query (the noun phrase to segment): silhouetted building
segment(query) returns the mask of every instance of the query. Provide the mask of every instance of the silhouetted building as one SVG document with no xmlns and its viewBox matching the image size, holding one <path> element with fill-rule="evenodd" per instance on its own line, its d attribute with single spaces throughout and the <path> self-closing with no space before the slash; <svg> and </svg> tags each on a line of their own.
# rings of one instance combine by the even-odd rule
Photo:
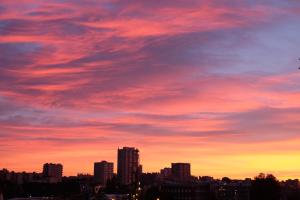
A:
<svg viewBox="0 0 300 200">
<path fill-rule="evenodd" d="M 164 198 L 162 199 L 182 200 L 211 200 L 212 195 L 209 184 L 192 184 L 172 183 L 168 183 L 161 185 L 161 194 L 162 194 Z"/>
<path fill-rule="evenodd" d="M 62 180 L 63 168 L 62 164 L 47 163 L 43 165 L 43 175 L 46 179 L 47 177 L 48 182 L 60 182 Z"/>
<path fill-rule="evenodd" d="M 26 172 L 17 172 L 11 171 L 11 172 L 6 169 L 2 169 L 4 170 L 0 170 L 0 182 L 7 181 L 17 184 L 29 183 L 34 182 L 40 182 L 44 179 L 42 179 L 42 174 L 34 172 L 30 173 Z"/>
<path fill-rule="evenodd" d="M 98 162 L 94 163 L 94 180 L 98 183 L 105 186 L 108 180 L 112 179 L 113 175 L 113 164 L 112 162 L 102 161 L 100 162 Z"/>
<path fill-rule="evenodd" d="M 297 179 L 293 180 L 289 179 L 284 182 L 281 182 L 281 186 L 282 200 L 299 200 L 300 198 L 300 189 L 299 180 Z"/>
<path fill-rule="evenodd" d="M 170 168 L 164 168 L 160 170 L 160 174 L 162 178 L 170 178 L 172 174 L 172 169 Z"/>
<path fill-rule="evenodd" d="M 127 147 L 123 147 L 122 149 L 118 149 L 118 161 L 117 174 L 121 184 L 126 185 L 132 184 L 138 182 L 139 175 L 141 174 L 142 169 L 140 164 L 139 163 L 139 150 L 135 148 Z"/>
<path fill-rule="evenodd" d="M 251 183 L 250 183 L 247 181 L 232 181 L 228 182 L 224 181 L 220 181 L 213 186 L 216 188 L 214 188 L 216 200 L 249 200 L 250 198 L 250 189 Z"/>
<path fill-rule="evenodd" d="M 151 185 L 158 182 L 159 178 L 160 173 L 159 175 L 159 173 L 142 173 L 140 177 L 140 181 L 142 186 L 146 186 Z"/>
<path fill-rule="evenodd" d="M 199 181 L 207 183 L 212 183 L 214 180 L 214 178 L 210 176 L 200 176 L 198 179 Z"/>
<path fill-rule="evenodd" d="M 190 163 L 172 163 L 172 169 L 171 167 L 172 174 L 172 178 L 179 181 L 186 181 L 190 179 L 191 175 L 191 167 Z"/>
</svg>

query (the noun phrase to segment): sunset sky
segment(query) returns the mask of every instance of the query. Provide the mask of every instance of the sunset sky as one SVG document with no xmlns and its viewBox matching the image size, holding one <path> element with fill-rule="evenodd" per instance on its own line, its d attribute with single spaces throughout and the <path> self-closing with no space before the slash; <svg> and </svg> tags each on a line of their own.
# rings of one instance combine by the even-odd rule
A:
<svg viewBox="0 0 300 200">
<path fill-rule="evenodd" d="M 117 147 L 132 146 L 139 148 L 144 172 L 156 172 L 174 162 L 191 162 L 193 175 L 240 178 L 253 177 L 261 172 L 272 173 L 280 179 L 300 178 L 300 69 L 300 1 L 292 0 L 155 0 L 0 0 L 0 168 L 18 171 L 41 171 L 44 162 L 58 162 L 64 164 L 64 175 L 75 175 L 79 173 L 93 173 L 93 162 L 104 160 L 116 162 Z"/>
</svg>

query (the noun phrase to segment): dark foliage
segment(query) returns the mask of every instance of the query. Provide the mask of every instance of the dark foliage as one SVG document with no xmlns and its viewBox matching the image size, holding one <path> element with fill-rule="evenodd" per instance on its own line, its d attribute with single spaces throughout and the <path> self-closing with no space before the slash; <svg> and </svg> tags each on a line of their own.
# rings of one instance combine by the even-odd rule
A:
<svg viewBox="0 0 300 200">
<path fill-rule="evenodd" d="M 260 174 L 260 175 L 256 177 L 254 181 L 252 183 L 250 194 L 250 199 L 253 200 L 280 200 L 281 195 L 281 191 L 280 184 L 277 180 L 273 175 L 268 175 Z"/>
</svg>

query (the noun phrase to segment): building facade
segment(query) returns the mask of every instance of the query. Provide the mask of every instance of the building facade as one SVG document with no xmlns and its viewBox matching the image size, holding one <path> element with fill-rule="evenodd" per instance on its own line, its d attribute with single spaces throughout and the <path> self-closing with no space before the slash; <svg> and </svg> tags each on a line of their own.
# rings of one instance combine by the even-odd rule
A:
<svg viewBox="0 0 300 200">
<path fill-rule="evenodd" d="M 43 165 L 43 176 L 48 179 L 48 182 L 60 182 L 62 179 L 63 172 L 63 168 L 62 164 L 47 163 Z"/>
<path fill-rule="evenodd" d="M 104 186 L 105 186 L 108 180 L 112 179 L 113 175 L 113 170 L 114 166 L 112 162 L 102 161 L 100 162 L 98 162 L 94 163 L 94 178 L 95 182 L 99 183 Z"/>
<path fill-rule="evenodd" d="M 172 174 L 172 169 L 167 167 L 165 168 L 164 168 L 160 170 L 160 174 L 161 178 L 171 178 Z"/>
<path fill-rule="evenodd" d="M 118 149 L 118 159 L 117 174 L 121 184 L 126 185 L 137 183 L 142 170 L 141 167 L 139 157 L 139 150 L 135 148 L 129 147 L 123 147 L 122 149 Z"/>
<path fill-rule="evenodd" d="M 173 163 L 171 164 L 172 178 L 179 181 L 188 181 L 191 177 L 191 167 L 190 163 Z"/>
</svg>

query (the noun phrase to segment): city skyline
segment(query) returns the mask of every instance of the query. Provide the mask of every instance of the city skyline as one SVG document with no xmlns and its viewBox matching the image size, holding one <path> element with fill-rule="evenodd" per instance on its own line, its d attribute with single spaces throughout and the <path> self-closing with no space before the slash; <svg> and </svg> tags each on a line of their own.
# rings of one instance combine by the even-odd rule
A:
<svg viewBox="0 0 300 200">
<path fill-rule="evenodd" d="M 4 168 L 0 169 L 1 170 L 7 170 L 11 172 L 18 173 L 37 173 L 41 174 L 45 178 L 51 178 L 49 179 L 44 179 L 49 182 L 60 182 L 62 177 L 87 176 L 92 176 L 94 181 L 103 185 L 105 185 L 107 181 L 111 179 L 115 176 L 119 178 L 122 184 L 129 185 L 137 181 L 137 177 L 131 177 L 133 173 L 137 176 L 150 173 L 159 174 L 163 178 L 171 178 L 177 181 L 186 181 L 193 177 L 197 179 L 203 177 L 221 179 L 226 178 L 230 178 L 243 180 L 256 178 L 260 175 L 273 175 L 270 171 L 266 172 L 260 172 L 252 177 L 240 177 L 238 178 L 225 175 L 218 177 L 211 176 L 210 174 L 193 174 L 191 168 L 192 163 L 188 162 L 172 162 L 167 165 L 163 166 L 157 171 L 142 171 L 142 163 L 140 163 L 140 150 L 135 147 L 131 147 L 125 146 L 121 148 L 118 147 L 117 152 L 116 164 L 113 162 L 107 160 L 95 161 L 93 163 L 93 173 L 82 173 L 81 171 L 71 175 L 64 175 L 63 170 L 64 166 L 63 163 L 54 162 L 50 162 L 44 163 L 41 171 L 36 171 L 32 170 L 26 171 L 15 171 L 10 169 Z M 281 181 L 296 179 L 296 177 L 291 177 L 286 179 L 281 179 Z M 169 169 L 169 172 L 165 171 Z"/>
<path fill-rule="evenodd" d="M 144 172 L 156 172 L 172 163 L 192 163 L 192 175 L 207 175 L 220 178 L 224 176 L 235 178 L 253 177 L 261 172 L 274 174 L 279 179 L 300 178 L 300 73 L 299 69 L 300 43 L 300 2 L 291 0 L 231 1 L 217 0 L 156 1 L 96 0 L 49 0 L 10 0 L 0 1 L 0 167 L 16 171 L 41 171 L 42 164 L 50 162 L 64 164 L 64 175 L 70 176 L 79 173 L 93 173 L 93 162 L 104 160 L 117 164 L 117 148 L 124 146 L 133 146 L 141 151 L 141 161 Z"/>
</svg>

